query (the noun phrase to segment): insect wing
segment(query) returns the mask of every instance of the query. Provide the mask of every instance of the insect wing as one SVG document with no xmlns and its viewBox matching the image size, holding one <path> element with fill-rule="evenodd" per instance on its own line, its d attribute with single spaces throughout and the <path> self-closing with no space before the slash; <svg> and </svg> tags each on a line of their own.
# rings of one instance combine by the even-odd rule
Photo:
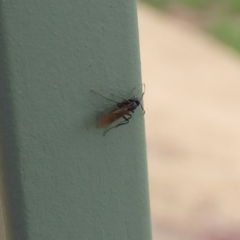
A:
<svg viewBox="0 0 240 240">
<path fill-rule="evenodd" d="M 113 111 L 102 116 L 97 122 L 97 128 L 103 128 L 108 126 L 112 123 L 125 115 L 129 112 L 127 105 L 126 107 L 123 107 L 119 109 Z"/>
</svg>

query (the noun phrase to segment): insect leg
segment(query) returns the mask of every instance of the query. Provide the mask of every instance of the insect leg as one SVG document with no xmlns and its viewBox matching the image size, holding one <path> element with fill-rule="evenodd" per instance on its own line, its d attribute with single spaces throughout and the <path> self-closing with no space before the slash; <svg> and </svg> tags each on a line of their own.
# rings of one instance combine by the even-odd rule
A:
<svg viewBox="0 0 240 240">
<path fill-rule="evenodd" d="M 132 115 L 128 113 L 129 114 L 125 114 L 130 117 L 126 118 L 124 115 L 123 117 L 125 121 L 120 122 L 121 126 L 122 125 L 126 124 L 127 121 L 127 124 L 132 117 Z M 122 123 L 124 124 L 121 124 Z"/>
<path fill-rule="evenodd" d="M 120 122 L 120 123 L 115 126 L 112 127 L 108 129 L 104 132 L 103 136 L 105 136 L 107 132 L 114 128 L 116 128 L 123 125 L 128 124 L 130 119 L 132 118 L 132 115 L 130 114 L 126 114 L 130 117 L 126 118 L 125 116 L 123 117 L 125 121 Z"/>
</svg>

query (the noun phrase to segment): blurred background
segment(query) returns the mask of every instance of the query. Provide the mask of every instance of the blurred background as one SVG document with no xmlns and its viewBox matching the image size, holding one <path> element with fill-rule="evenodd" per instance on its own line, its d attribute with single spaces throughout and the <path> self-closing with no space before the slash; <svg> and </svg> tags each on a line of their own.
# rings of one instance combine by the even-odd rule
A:
<svg viewBox="0 0 240 240">
<path fill-rule="evenodd" d="M 145 116 L 146 124 L 149 179 L 153 240 L 240 240 L 240 56 L 240 0 L 145 0 L 138 3 L 139 30 L 143 81 L 146 85 L 146 93 L 144 101 L 146 112 Z"/>
</svg>

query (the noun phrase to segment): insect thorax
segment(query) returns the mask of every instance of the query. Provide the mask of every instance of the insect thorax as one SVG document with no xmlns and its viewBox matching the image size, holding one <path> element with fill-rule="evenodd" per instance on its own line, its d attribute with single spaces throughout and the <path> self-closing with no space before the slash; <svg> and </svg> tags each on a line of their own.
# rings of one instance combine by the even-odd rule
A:
<svg viewBox="0 0 240 240">
<path fill-rule="evenodd" d="M 133 101 L 132 99 L 129 107 L 129 110 L 132 110 L 130 111 L 134 110 L 139 106 L 140 102 L 138 99 L 134 99 Z"/>
</svg>

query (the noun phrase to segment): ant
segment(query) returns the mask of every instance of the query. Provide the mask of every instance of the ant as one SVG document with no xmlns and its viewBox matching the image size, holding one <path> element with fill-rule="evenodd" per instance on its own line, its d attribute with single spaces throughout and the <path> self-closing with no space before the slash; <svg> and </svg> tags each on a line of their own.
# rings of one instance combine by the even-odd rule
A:
<svg viewBox="0 0 240 240">
<path fill-rule="evenodd" d="M 145 111 L 141 103 L 141 101 L 145 93 L 145 85 L 143 85 L 144 89 L 140 99 L 135 97 L 128 99 L 122 98 L 123 100 L 122 102 L 118 102 L 108 98 L 92 90 L 89 90 L 94 93 L 95 93 L 108 100 L 117 103 L 117 107 L 119 108 L 107 113 L 98 119 L 97 124 L 96 123 L 97 128 L 103 128 L 107 127 L 118 119 L 122 118 L 125 120 L 118 124 L 108 129 L 104 132 L 103 136 L 105 136 L 107 132 L 114 128 L 116 128 L 123 125 L 128 124 L 130 119 L 132 118 L 131 112 L 134 113 L 134 110 L 140 105 L 144 115 Z"/>
</svg>

